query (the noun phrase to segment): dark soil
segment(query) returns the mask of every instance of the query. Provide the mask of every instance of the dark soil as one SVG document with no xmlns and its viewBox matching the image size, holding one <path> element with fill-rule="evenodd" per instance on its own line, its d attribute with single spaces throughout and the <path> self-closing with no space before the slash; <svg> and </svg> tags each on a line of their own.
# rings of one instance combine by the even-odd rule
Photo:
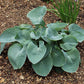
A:
<svg viewBox="0 0 84 84">
<path fill-rule="evenodd" d="M 77 47 L 79 49 L 81 57 L 82 61 L 81 59 L 81 64 L 78 70 L 77 71 L 77 72 L 70 74 L 71 73 L 62 72 L 64 73 L 59 73 L 55 72 L 55 69 L 53 68 L 49 75 L 46 77 L 41 77 L 36 74 L 35 73 L 32 69 L 31 64 L 28 60 L 26 61 L 24 66 L 19 70 L 13 70 L 13 68 L 9 62 L 7 55 L 7 50 L 9 46 L 8 44 L 5 48 L 5 49 L 0 56 L 0 84 L 84 84 L 84 42 L 80 43 L 79 44 Z M 30 10 L 39 6 L 41 6 L 46 5 L 48 8 L 52 5 L 50 4 L 45 3 L 47 2 L 43 2 L 40 0 L 0 0 L 0 35 L 5 29 L 24 23 L 31 24 L 31 22 L 29 20 L 26 16 L 26 15 Z M 81 0 L 80 11 L 79 15 L 77 19 L 76 23 L 82 27 L 83 29 L 84 27 L 84 0 Z M 46 24 L 55 22 L 59 20 L 60 20 L 56 15 L 49 12 L 46 13 L 48 14 L 46 14 L 44 19 L 46 23 Z"/>
</svg>

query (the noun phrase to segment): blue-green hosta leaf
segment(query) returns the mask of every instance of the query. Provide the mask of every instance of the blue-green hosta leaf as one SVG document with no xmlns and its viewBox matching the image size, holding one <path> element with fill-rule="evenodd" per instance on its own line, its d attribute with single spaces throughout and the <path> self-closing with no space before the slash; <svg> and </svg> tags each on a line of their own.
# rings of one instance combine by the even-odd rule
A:
<svg viewBox="0 0 84 84">
<path fill-rule="evenodd" d="M 67 35 L 66 33 L 61 33 L 61 34 L 63 37 Z"/>
<path fill-rule="evenodd" d="M 65 63 L 65 58 L 63 53 L 62 52 L 59 48 L 55 48 L 52 52 L 53 64 L 54 66 L 59 67 L 63 66 Z"/>
<path fill-rule="evenodd" d="M 73 24 L 69 25 L 69 30 L 70 32 L 74 31 L 75 32 L 79 32 L 84 35 L 84 29 L 83 29 L 79 26 L 76 24 Z"/>
<path fill-rule="evenodd" d="M 20 27 L 20 29 L 33 29 L 31 25 L 27 24 L 22 24 L 18 27 Z"/>
<path fill-rule="evenodd" d="M 17 40 L 15 38 L 18 32 L 19 34 L 20 30 L 19 29 L 13 28 L 9 28 L 3 32 L 0 36 L 0 42 L 5 42 L 5 43 L 9 42 L 13 42 Z"/>
<path fill-rule="evenodd" d="M 61 32 L 64 33 L 69 33 L 69 31 L 65 29 L 62 29 Z"/>
<path fill-rule="evenodd" d="M 61 48 L 65 50 L 71 50 L 71 49 L 76 47 L 78 43 L 76 39 L 77 38 L 72 37 L 74 36 L 69 35 L 67 36 L 66 36 L 62 39 L 64 43 L 59 45 L 61 46 Z"/>
<path fill-rule="evenodd" d="M 30 33 L 30 36 L 31 38 L 36 40 L 40 38 L 41 36 L 41 34 L 42 28 L 37 28 L 39 29 L 36 29 Z"/>
<path fill-rule="evenodd" d="M 35 29 L 33 28 L 32 27 L 32 26 L 28 24 L 22 24 L 19 26 L 17 26 L 13 27 L 20 30 L 20 34 L 23 30 L 25 31 L 26 29 L 27 32 L 31 32 Z"/>
<path fill-rule="evenodd" d="M 72 73 L 77 71 L 77 70 L 79 66 L 80 59 L 80 55 L 79 51 L 75 48 L 67 52 L 64 52 L 63 50 L 64 55 L 66 59 L 66 61 L 65 65 L 62 66 L 62 68 L 64 71 Z"/>
<path fill-rule="evenodd" d="M 77 39 L 78 42 L 80 42 L 84 41 L 84 34 L 83 34 L 79 32 L 72 31 L 71 34 L 73 36 Z"/>
<path fill-rule="evenodd" d="M 8 52 L 8 56 L 9 60 L 12 65 L 14 69 L 20 69 L 23 65 L 25 63 L 26 57 L 25 47 L 22 47 L 19 43 L 15 43 L 17 44 L 13 44 L 9 49 Z"/>
<path fill-rule="evenodd" d="M 30 11 L 27 15 L 27 16 L 31 21 L 32 23 L 36 25 L 41 24 L 41 23 L 43 19 L 42 19 L 45 14 L 46 14 L 47 8 L 45 6 L 42 6 L 38 7 Z"/>
<path fill-rule="evenodd" d="M 84 29 L 83 29 L 79 26 L 76 24 L 73 24 L 69 25 L 69 31 L 70 31 L 72 36 L 73 36 L 78 40 L 76 41 L 80 42 L 84 41 Z"/>
<path fill-rule="evenodd" d="M 45 27 L 45 23 L 42 19 L 42 22 L 39 24 L 44 27 Z"/>
<path fill-rule="evenodd" d="M 26 29 L 22 30 L 21 29 L 20 34 L 19 32 L 15 38 L 17 42 L 18 41 L 20 43 L 24 43 L 26 41 L 31 39 L 30 36 L 30 32 L 32 32 Z"/>
<path fill-rule="evenodd" d="M 44 58 L 49 55 L 50 52 L 51 54 L 52 50 L 52 46 L 50 44 L 46 44 L 46 49 L 47 47 L 46 52 Z"/>
<path fill-rule="evenodd" d="M 6 44 L 7 43 L 0 43 L 0 55 L 3 50 Z"/>
<path fill-rule="evenodd" d="M 32 42 L 31 41 L 27 47 L 27 54 L 30 61 L 31 62 L 34 64 L 38 63 L 45 55 L 46 51 L 46 46 L 45 46 L 43 41 L 39 41 L 39 47 Z"/>
<path fill-rule="evenodd" d="M 39 63 L 35 64 L 32 64 L 32 66 L 34 70 L 38 75 L 43 76 L 47 76 L 51 70 L 53 66 L 53 64 L 51 56 L 47 56 L 46 58 L 42 59 Z"/>
<path fill-rule="evenodd" d="M 48 32 L 47 36 L 50 40 L 55 41 L 61 40 L 63 37 L 60 33 L 59 35 L 58 33 L 55 29 L 51 28 L 53 29 L 50 28 L 47 28 L 47 32 Z"/>
<path fill-rule="evenodd" d="M 51 43 L 50 39 L 47 37 L 48 32 L 47 29 L 48 28 L 42 28 L 41 37 L 43 40 L 49 43 Z"/>
<path fill-rule="evenodd" d="M 59 31 L 65 28 L 68 24 L 67 23 L 63 23 L 58 22 L 54 23 L 51 23 L 47 25 L 47 27 L 52 29 L 56 29 L 56 31 Z"/>
</svg>

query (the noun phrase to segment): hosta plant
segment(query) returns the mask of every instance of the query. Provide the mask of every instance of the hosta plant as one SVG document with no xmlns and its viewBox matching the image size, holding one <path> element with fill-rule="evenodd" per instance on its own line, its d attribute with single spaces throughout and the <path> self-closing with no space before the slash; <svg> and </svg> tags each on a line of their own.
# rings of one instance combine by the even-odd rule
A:
<svg viewBox="0 0 84 84">
<path fill-rule="evenodd" d="M 9 49 L 8 52 L 8 58 L 14 69 L 20 69 L 24 64 L 27 57 L 32 64 L 32 67 L 33 69 L 38 75 L 43 76 L 47 76 L 51 70 L 53 66 L 56 67 L 60 67 L 65 71 L 71 73 L 76 72 L 79 66 L 80 60 L 80 54 L 76 47 L 78 43 L 83 41 L 84 39 L 84 30 L 82 28 L 75 24 L 68 25 L 67 23 L 61 23 L 59 22 L 47 24 L 45 27 L 45 22 L 43 21 L 43 17 L 46 13 L 47 9 L 45 6 L 40 6 L 42 7 L 38 7 L 30 11 L 27 15 L 27 16 L 35 26 L 35 28 L 28 24 L 21 24 L 20 26 L 16 26 L 12 28 L 9 28 L 3 32 L 0 36 L 0 43 L 1 41 L 0 49 L 0 53 L 2 52 L 4 47 L 6 43 L 10 43 L 12 44 Z M 68 29 L 65 28 L 68 27 Z"/>
</svg>

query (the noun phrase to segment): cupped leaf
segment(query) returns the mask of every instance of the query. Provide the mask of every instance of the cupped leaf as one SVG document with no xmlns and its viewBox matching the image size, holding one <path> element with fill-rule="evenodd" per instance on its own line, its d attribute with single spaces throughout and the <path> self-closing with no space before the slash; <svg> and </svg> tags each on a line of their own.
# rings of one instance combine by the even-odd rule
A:
<svg viewBox="0 0 84 84">
<path fill-rule="evenodd" d="M 0 36 L 0 42 L 5 42 L 5 43 L 9 42 L 13 42 L 17 40 L 15 38 L 18 32 L 19 34 L 20 30 L 19 29 L 13 28 L 9 28 L 3 32 Z"/>
<path fill-rule="evenodd" d="M 42 19 L 44 15 L 45 15 L 47 10 L 46 6 L 41 6 L 39 7 L 38 7 L 30 11 L 27 15 L 27 16 L 31 21 L 32 23 L 36 25 L 41 24 L 41 22 L 44 20 Z"/>
<path fill-rule="evenodd" d="M 47 76 L 51 70 L 53 66 L 53 64 L 51 56 L 47 56 L 46 58 L 42 59 L 39 63 L 35 64 L 32 64 L 32 66 L 34 70 L 38 75 L 43 76 Z"/>
<path fill-rule="evenodd" d="M 61 48 L 65 50 L 70 50 L 76 47 L 78 43 L 75 37 L 71 36 L 72 35 L 68 35 L 66 36 L 62 39 L 64 43 L 59 45 L 61 46 Z"/>
<path fill-rule="evenodd" d="M 57 22 L 55 23 L 51 23 L 46 26 L 49 28 L 56 29 L 56 31 L 59 31 L 65 28 L 68 24 L 67 23 L 63 23 Z"/>
<path fill-rule="evenodd" d="M 64 65 L 65 63 L 65 59 L 64 55 L 60 49 L 58 48 L 54 48 L 52 52 L 53 65 L 56 67 L 60 67 Z"/>
<path fill-rule="evenodd" d="M 69 31 L 66 29 L 62 29 L 61 32 L 64 33 L 69 34 Z"/>
<path fill-rule="evenodd" d="M 9 49 L 8 52 L 8 56 L 9 60 L 12 65 L 14 69 L 20 69 L 23 65 L 25 63 L 26 57 L 25 47 L 23 47 L 18 43 L 13 44 Z"/>
<path fill-rule="evenodd" d="M 52 50 L 52 46 L 50 44 L 46 44 L 46 49 L 47 47 L 46 52 L 44 58 L 49 55 L 50 52 L 51 54 Z"/>
<path fill-rule="evenodd" d="M 48 38 L 53 41 L 57 41 L 62 39 L 63 37 L 60 33 L 59 35 L 57 31 L 56 30 L 56 29 L 51 28 L 47 28 L 47 33 L 48 31 L 47 36 Z"/>
<path fill-rule="evenodd" d="M 72 31 L 70 35 L 74 36 L 77 40 L 79 42 L 80 42 L 84 41 L 84 34 L 83 34 L 79 32 Z"/>
<path fill-rule="evenodd" d="M 64 52 L 63 50 L 64 55 L 66 59 L 66 61 L 65 65 L 62 66 L 62 69 L 67 72 L 71 73 L 76 72 L 79 66 L 80 59 L 80 55 L 79 51 L 75 48 L 67 52 Z"/>
<path fill-rule="evenodd" d="M 36 40 L 40 38 L 41 36 L 41 34 L 42 28 L 37 28 L 39 29 L 36 29 L 30 33 L 30 36 L 31 38 Z"/>
<path fill-rule="evenodd" d="M 51 41 L 47 36 L 48 33 L 47 28 L 42 28 L 41 37 L 42 39 L 48 43 L 51 43 Z"/>
<path fill-rule="evenodd" d="M 83 29 L 79 26 L 78 25 L 73 23 L 74 24 L 69 25 L 69 27 L 68 27 L 70 32 L 74 32 L 72 31 L 77 32 L 78 32 L 82 34 L 84 34 L 84 29 Z"/>
<path fill-rule="evenodd" d="M 7 43 L 0 43 L 0 55 L 3 50 L 6 44 Z"/>
<path fill-rule="evenodd" d="M 34 64 L 38 63 L 41 59 L 42 61 L 42 59 L 45 55 L 46 51 L 46 46 L 45 46 L 43 41 L 39 41 L 39 48 L 38 45 L 36 45 L 32 42 L 31 41 L 27 47 L 27 55 L 31 63 L 32 62 Z"/>
<path fill-rule="evenodd" d="M 66 33 L 61 33 L 61 34 L 63 37 L 67 35 Z"/>
<path fill-rule="evenodd" d="M 76 24 L 73 24 L 69 25 L 69 28 L 70 34 L 76 38 L 78 42 L 80 42 L 84 41 L 84 29 L 83 29 L 79 26 Z"/>
</svg>

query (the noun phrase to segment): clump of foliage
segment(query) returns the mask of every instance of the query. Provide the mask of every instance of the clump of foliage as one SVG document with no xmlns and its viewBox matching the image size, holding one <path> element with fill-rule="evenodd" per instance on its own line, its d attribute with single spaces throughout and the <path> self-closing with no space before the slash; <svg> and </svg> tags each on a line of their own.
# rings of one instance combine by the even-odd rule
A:
<svg viewBox="0 0 84 84">
<path fill-rule="evenodd" d="M 70 23 L 75 23 L 78 15 L 79 13 L 79 9 L 80 5 L 79 4 L 79 0 L 54 0 L 56 1 L 52 1 L 53 6 L 52 9 L 50 9 L 48 10 L 56 14 L 63 22 L 69 23 L 72 24 Z"/>
<path fill-rule="evenodd" d="M 0 43 L 1 41 L 0 49 L 0 53 L 2 52 L 4 47 L 6 43 L 10 43 L 11 42 L 12 44 L 9 49 L 8 52 L 8 58 L 14 69 L 20 69 L 24 64 L 27 57 L 32 64 L 32 67 L 33 69 L 38 75 L 43 76 L 47 76 L 51 70 L 53 66 L 58 67 L 62 67 L 60 68 L 67 72 L 72 73 L 76 71 L 78 69 L 80 61 L 80 54 L 76 47 L 78 43 L 78 42 L 82 42 L 84 39 L 84 30 L 77 25 L 76 24 L 72 24 L 68 26 L 69 25 L 66 23 L 61 23 L 59 22 L 47 24 L 47 26 L 45 26 L 45 22 L 43 21 L 43 17 L 46 13 L 47 9 L 45 6 L 40 6 L 42 7 L 38 7 L 30 11 L 27 15 L 27 16 L 35 26 L 35 28 L 32 28 L 32 26 L 28 24 L 21 24 L 20 26 L 16 26 L 12 28 L 9 28 L 3 32 L 0 36 Z M 65 29 L 65 28 L 67 25 L 68 27 L 68 30 Z"/>
<path fill-rule="evenodd" d="M 53 2 L 55 0 L 40 0 L 48 3 L 50 2 Z"/>
</svg>

